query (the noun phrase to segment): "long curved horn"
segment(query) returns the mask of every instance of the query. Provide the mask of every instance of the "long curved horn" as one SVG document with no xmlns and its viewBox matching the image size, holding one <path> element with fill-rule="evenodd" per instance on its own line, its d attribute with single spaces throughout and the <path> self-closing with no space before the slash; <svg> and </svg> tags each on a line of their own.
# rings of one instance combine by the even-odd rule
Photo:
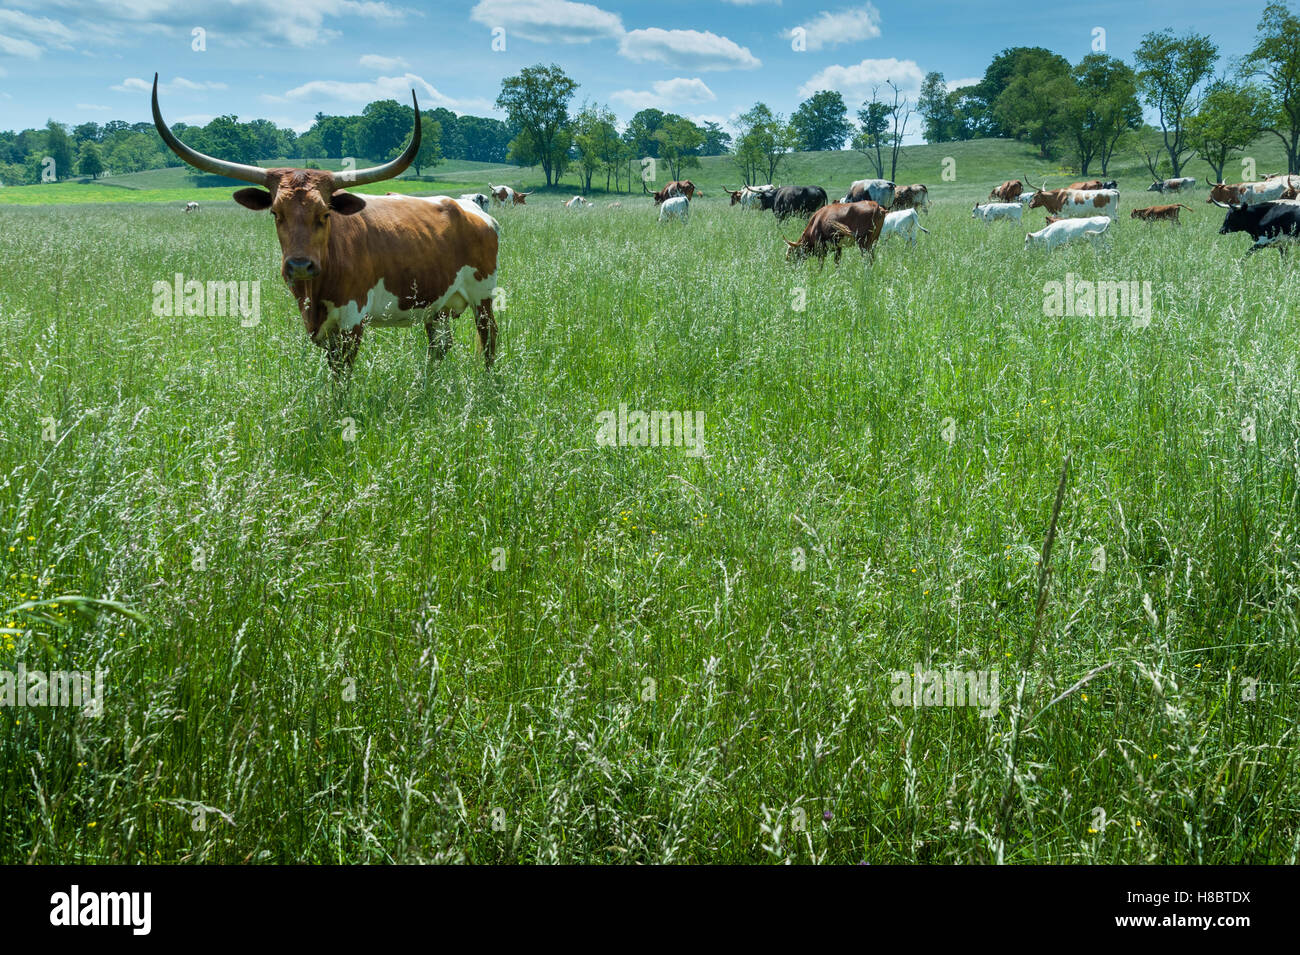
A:
<svg viewBox="0 0 1300 955">
<path fill-rule="evenodd" d="M 1210 201 L 1218 207 L 1228 209 L 1233 208 L 1231 205 L 1215 200 L 1211 199 Z"/>
<path fill-rule="evenodd" d="M 419 152 L 421 141 L 421 119 L 415 92 L 412 89 L 412 96 L 414 115 L 414 129 L 410 143 L 400 155 L 387 163 L 354 172 L 346 171 L 335 176 L 336 181 L 341 181 L 347 185 L 362 185 L 393 178 L 401 174 L 414 160 Z"/>
<path fill-rule="evenodd" d="M 261 167 L 237 163 L 210 157 L 191 148 L 176 137 L 161 117 L 158 101 L 158 73 L 155 74 L 152 96 L 152 112 L 156 128 L 164 142 L 173 152 L 187 163 L 203 171 L 260 185 L 267 185 L 266 170 Z"/>
</svg>

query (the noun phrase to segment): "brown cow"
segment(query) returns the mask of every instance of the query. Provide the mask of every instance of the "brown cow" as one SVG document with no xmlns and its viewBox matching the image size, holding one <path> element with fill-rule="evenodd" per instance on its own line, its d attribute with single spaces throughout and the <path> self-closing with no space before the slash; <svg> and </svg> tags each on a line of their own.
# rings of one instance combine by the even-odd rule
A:
<svg viewBox="0 0 1300 955">
<path fill-rule="evenodd" d="M 489 193 L 496 202 L 503 204 L 523 205 L 527 196 L 531 195 L 531 192 L 518 192 L 507 186 L 500 186 L 494 187 L 489 184 Z"/>
<path fill-rule="evenodd" d="M 815 255 L 821 259 L 824 267 L 825 255 L 833 246 L 835 263 L 839 263 L 845 242 L 854 241 L 863 254 L 870 253 L 874 261 L 874 246 L 879 239 L 886 215 L 884 207 L 870 199 L 851 203 L 838 203 L 822 207 L 813 214 L 797 242 L 787 241 L 787 261 Z"/>
<path fill-rule="evenodd" d="M 310 341 L 325 350 L 335 375 L 352 366 L 365 326 L 409 326 L 418 321 L 426 325 L 430 357 L 442 357 L 451 344 L 450 317 L 473 308 L 479 339 L 489 368 L 493 362 L 497 333 L 493 309 L 499 239 L 490 218 L 473 205 L 473 213 L 450 197 L 360 196 L 343 189 L 393 178 L 407 168 L 418 154 L 421 140 L 420 112 L 413 92 L 414 130 L 410 144 L 392 161 L 373 168 L 342 172 L 289 168 L 262 168 L 210 157 L 181 142 L 164 123 L 158 106 L 158 78 L 155 74 L 152 103 L 154 123 L 164 143 L 184 161 L 201 170 L 258 185 L 234 192 L 235 201 L 249 209 L 271 211 L 282 252 L 281 274 L 297 302 Z"/>
<path fill-rule="evenodd" d="M 989 201 L 1015 202 L 1024 190 L 1024 185 L 1020 180 L 1004 181 L 989 193 Z"/>
<path fill-rule="evenodd" d="M 913 208 L 928 212 L 929 208 L 928 189 L 924 184 L 914 184 L 907 186 L 901 187 L 896 190 L 893 202 L 890 211 L 902 211 Z"/>
<path fill-rule="evenodd" d="M 656 205 L 663 203 L 666 199 L 681 196 L 692 199 L 697 195 L 703 196 L 691 180 L 671 181 L 661 190 L 654 193 L 654 200 Z"/>
<path fill-rule="evenodd" d="M 1172 221 L 1176 224 L 1180 224 L 1179 215 L 1180 207 L 1192 211 L 1191 207 L 1178 203 L 1174 204 L 1160 205 L 1131 210 L 1130 217 L 1147 222 L 1165 220 Z"/>
<path fill-rule="evenodd" d="M 1093 179 L 1095 180 L 1082 181 L 1073 183 L 1068 186 L 1069 189 L 1080 190 L 1097 190 L 1103 188 L 1101 180 Z"/>
</svg>

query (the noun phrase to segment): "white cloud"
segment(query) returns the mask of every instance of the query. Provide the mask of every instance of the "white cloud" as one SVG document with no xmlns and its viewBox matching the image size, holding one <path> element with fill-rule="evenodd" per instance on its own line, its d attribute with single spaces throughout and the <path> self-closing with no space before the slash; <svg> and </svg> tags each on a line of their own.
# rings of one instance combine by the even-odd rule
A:
<svg viewBox="0 0 1300 955">
<path fill-rule="evenodd" d="M 962 88 L 975 85 L 982 82 L 983 77 L 969 77 L 945 82 L 945 86 L 949 92 Z"/>
<path fill-rule="evenodd" d="M 617 38 L 625 32 L 619 14 L 609 12 L 591 4 L 572 2 L 568 0 L 481 0 L 471 9 L 470 19 L 490 28 L 505 28 L 507 44 L 511 36 L 542 42 L 585 43 L 598 38 Z"/>
<path fill-rule="evenodd" d="M 420 76 L 408 72 L 400 76 L 381 76 L 372 81 L 357 81 L 317 80 L 306 83 L 287 91 L 282 98 L 267 97 L 274 102 L 326 100 L 341 104 L 364 105 L 377 100 L 394 99 L 403 104 L 407 103 L 413 88 L 421 98 L 420 105 L 422 110 L 432 107 L 443 107 L 457 112 L 472 111 L 483 113 L 495 112 L 494 105 L 482 99 L 459 100 L 443 94 Z"/>
<path fill-rule="evenodd" d="M 866 3 L 862 6 L 833 12 L 824 11 L 798 28 L 804 30 L 807 49 L 811 51 L 840 44 L 878 38 L 881 34 L 880 26 L 881 16 L 879 11 L 872 3 Z M 788 39 L 794 35 L 793 30 L 787 30 L 784 35 Z"/>
<path fill-rule="evenodd" d="M 386 56 L 375 54 L 369 54 L 359 57 L 358 65 L 366 69 L 382 72 L 390 72 L 401 69 L 406 70 L 410 68 L 410 64 L 403 58 L 399 56 Z"/>
<path fill-rule="evenodd" d="M 679 104 L 697 104 L 715 101 L 717 98 L 713 91 L 699 78 L 676 77 L 672 79 L 653 82 L 651 91 L 641 91 L 629 89 L 616 91 L 610 94 L 610 98 L 634 109 L 640 109 L 652 106 L 662 108 Z"/>
<path fill-rule="evenodd" d="M 800 87 L 798 95 L 803 99 L 820 90 L 837 90 L 841 92 L 850 108 L 870 98 L 874 87 L 884 88 L 886 81 L 892 81 L 899 86 L 904 95 L 914 100 L 918 96 L 924 75 L 915 60 L 881 59 L 866 59 L 852 66 L 832 65 L 818 72 Z"/>
<path fill-rule="evenodd" d="M 108 106 L 95 104 L 83 103 L 77 103 L 74 107 L 78 110 L 85 111 L 110 111 L 114 108 Z"/>
<path fill-rule="evenodd" d="M 28 58 L 37 58 L 41 48 L 70 49 L 75 33 L 60 21 L 45 17 L 37 17 L 12 9 L 0 9 L 0 51 Z"/>
<path fill-rule="evenodd" d="M 619 51 L 623 56 L 635 62 L 654 62 L 677 68 L 698 70 L 754 69 L 762 64 L 747 48 L 738 45 L 729 39 L 707 31 L 683 30 L 665 30 L 660 28 L 635 29 L 623 35 Z"/>
<path fill-rule="evenodd" d="M 195 82 L 182 77 L 177 77 L 170 81 L 159 81 L 159 92 L 168 93 L 180 91 L 195 92 L 210 90 L 224 90 L 228 88 L 227 84 L 219 82 Z M 128 77 L 120 84 L 112 85 L 111 90 L 118 92 L 152 92 L 152 83 L 141 78 L 135 77 Z"/>
<path fill-rule="evenodd" d="M 6 35 L 0 33 L 0 53 L 30 59 L 39 58 L 41 50 L 37 45 L 29 41 Z"/>
</svg>

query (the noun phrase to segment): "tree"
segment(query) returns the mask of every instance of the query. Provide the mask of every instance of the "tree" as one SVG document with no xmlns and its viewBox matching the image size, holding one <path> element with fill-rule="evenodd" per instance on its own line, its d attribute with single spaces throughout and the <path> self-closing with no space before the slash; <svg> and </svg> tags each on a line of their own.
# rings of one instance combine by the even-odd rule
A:
<svg viewBox="0 0 1300 955">
<path fill-rule="evenodd" d="M 1192 149 L 1214 170 L 1216 181 L 1224 182 L 1224 169 L 1231 154 L 1244 149 L 1254 142 L 1270 118 L 1270 105 L 1267 93 L 1257 86 L 1245 85 L 1235 86 L 1221 79 L 1210 85 L 1199 110 L 1187 123 L 1187 138 Z"/>
<path fill-rule="evenodd" d="M 740 115 L 735 124 L 741 133 L 736 142 L 736 153 L 734 161 L 740 169 L 746 184 L 753 184 L 757 181 L 775 182 L 779 170 L 796 142 L 796 135 L 780 114 L 774 114 L 766 104 L 759 102 L 747 112 Z"/>
<path fill-rule="evenodd" d="M 668 165 L 670 178 L 675 180 L 680 178 L 682 169 L 699 167 L 698 151 L 705 141 L 704 132 L 689 119 L 670 113 L 654 135 L 659 145 L 658 151 L 660 160 Z"/>
<path fill-rule="evenodd" d="M 928 143 L 948 142 L 957 139 L 958 122 L 952 94 L 948 90 L 942 72 L 931 72 L 926 75 L 922 84 L 917 104 L 917 111 L 923 119 L 923 135 Z"/>
<path fill-rule="evenodd" d="M 73 156 L 71 143 L 66 130 L 62 124 L 50 119 L 46 126 L 46 142 L 45 147 L 46 155 L 54 159 L 56 177 L 62 179 L 73 175 Z"/>
<path fill-rule="evenodd" d="M 703 128 L 705 141 L 699 152 L 700 156 L 713 156 L 724 155 L 730 151 L 732 143 L 732 137 L 718 124 L 714 122 L 706 122 Z"/>
<path fill-rule="evenodd" d="M 573 141 L 578 153 L 578 164 L 582 178 L 582 190 L 584 194 L 590 192 L 592 177 L 604 167 L 608 172 L 610 157 L 610 140 L 617 142 L 616 116 L 605 106 L 584 104 L 573 121 Z"/>
<path fill-rule="evenodd" d="M 1187 141 L 1186 123 L 1199 107 L 1198 89 L 1211 72 L 1219 53 L 1208 36 L 1190 33 L 1178 39 L 1167 29 L 1145 35 L 1135 55 L 1138 72 L 1138 86 L 1146 103 L 1158 112 L 1164 147 L 1174 177 L 1180 176 L 1185 159 L 1191 148 Z"/>
<path fill-rule="evenodd" d="M 1068 63 L 1050 61 L 1026 74 L 1014 76 L 994 104 L 994 115 L 1001 129 L 1017 138 L 1022 138 L 1037 146 L 1040 158 L 1051 156 L 1051 146 L 1067 129 L 1067 116 L 1065 105 L 1077 95 L 1075 84 L 1069 72 Z"/>
<path fill-rule="evenodd" d="M 792 116 L 790 123 L 797 137 L 800 149 L 808 151 L 840 150 L 853 129 L 847 119 L 847 110 L 841 92 L 823 90 L 801 103 Z"/>
<path fill-rule="evenodd" d="M 82 144 L 79 155 L 78 170 L 83 177 L 87 175 L 96 180 L 103 172 L 104 168 L 97 144 L 88 140 Z"/>
<path fill-rule="evenodd" d="M 884 178 L 884 160 L 883 151 L 888 139 L 890 124 L 890 117 L 888 105 L 877 98 L 877 88 L 873 88 L 872 99 L 864 103 L 862 108 L 857 113 L 860 129 L 853 141 L 853 148 L 862 153 L 873 167 L 878 178 Z"/>
<path fill-rule="evenodd" d="M 1268 94 L 1268 116 L 1262 129 L 1278 138 L 1286 151 L 1289 174 L 1300 174 L 1300 20 L 1281 3 L 1273 2 L 1266 6 L 1257 29 L 1257 44 L 1243 60 L 1242 67 L 1248 75 L 1263 78 Z"/>
<path fill-rule="evenodd" d="M 495 105 L 507 112 L 511 122 L 520 130 L 511 147 L 516 158 L 530 157 L 534 161 L 540 163 L 548 186 L 567 163 L 568 133 L 568 105 L 578 86 L 558 65 L 525 67 L 517 76 L 506 77 Z"/>
<path fill-rule="evenodd" d="M 376 160 L 385 161 L 398 155 L 404 147 L 413 128 L 414 118 L 412 109 L 393 99 L 374 101 L 365 107 L 359 121 L 353 125 L 354 151 L 357 155 Z"/>
<path fill-rule="evenodd" d="M 665 121 L 667 114 L 657 108 L 647 108 L 637 112 L 630 121 L 625 135 L 625 139 L 635 158 L 658 158 L 659 141 L 655 138 L 655 134 Z"/>
<path fill-rule="evenodd" d="M 1087 176 L 1092 162 L 1097 159 L 1101 164 L 1102 173 L 1106 175 L 1113 154 L 1126 132 L 1141 128 L 1142 114 L 1136 91 L 1136 77 L 1131 69 L 1120 60 L 1103 53 L 1091 53 L 1072 69 L 1074 95 L 1062 105 L 1067 137 L 1078 161 L 1081 175 Z"/>
<path fill-rule="evenodd" d="M 964 108 L 971 126 L 980 130 L 976 135 L 989 136 L 1013 136 L 1014 132 L 1004 127 L 996 116 L 996 104 L 1001 96 L 1016 79 L 1044 71 L 1052 75 L 1061 75 L 1069 72 L 1069 63 L 1064 57 L 1040 47 L 1014 47 L 1002 51 L 991 61 L 982 80 L 972 88 L 964 99 Z"/>
</svg>

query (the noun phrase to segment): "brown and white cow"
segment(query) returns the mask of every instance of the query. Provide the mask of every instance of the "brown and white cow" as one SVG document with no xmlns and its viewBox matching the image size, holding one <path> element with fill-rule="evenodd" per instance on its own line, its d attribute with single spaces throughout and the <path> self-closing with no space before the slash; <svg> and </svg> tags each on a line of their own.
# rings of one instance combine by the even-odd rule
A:
<svg viewBox="0 0 1300 955">
<path fill-rule="evenodd" d="M 1133 209 L 1129 217 L 1149 222 L 1154 221 L 1170 221 L 1180 225 L 1179 214 L 1180 209 L 1187 209 L 1192 212 L 1192 208 L 1178 202 L 1177 204 L 1158 205 L 1139 209 Z"/>
<path fill-rule="evenodd" d="M 682 196 L 692 200 L 697 194 L 702 195 L 692 181 L 687 180 L 681 181 L 671 181 L 661 190 L 654 193 L 654 201 L 656 205 L 662 204 L 667 199 Z"/>
<path fill-rule="evenodd" d="M 778 187 L 771 184 L 767 184 L 759 186 L 745 185 L 739 190 L 731 190 L 724 186 L 724 190 L 731 196 L 730 206 L 740 205 L 745 209 L 759 210 L 772 208 Z"/>
<path fill-rule="evenodd" d="M 310 341 L 326 350 L 331 368 L 337 375 L 352 366 L 365 326 L 407 326 L 422 321 L 428 334 L 430 357 L 442 357 L 451 345 L 450 317 L 472 308 L 487 367 L 493 363 L 497 333 L 492 297 L 496 283 L 498 236 L 489 218 L 470 201 L 463 204 L 449 197 L 361 196 L 344 189 L 397 177 L 415 159 L 421 143 L 421 119 L 413 91 L 414 129 L 409 146 L 393 161 L 371 168 L 346 172 L 250 166 L 203 155 L 179 140 L 163 121 L 158 104 L 158 77 L 155 73 L 152 100 L 153 122 L 166 145 L 184 161 L 203 171 L 257 184 L 234 192 L 235 201 L 249 209 L 271 211 L 282 252 L 281 275 L 295 297 Z"/>
<path fill-rule="evenodd" d="M 853 241 L 863 254 L 871 253 L 874 260 L 874 247 L 880 237 L 887 213 L 882 204 L 869 200 L 849 203 L 837 203 L 822 207 L 813 214 L 798 241 L 783 240 L 787 243 L 787 260 L 816 256 L 822 259 L 823 265 L 825 256 L 830 249 L 835 249 L 834 261 L 839 264 L 845 242 Z"/>
<path fill-rule="evenodd" d="M 1066 217 L 1089 216 L 1104 214 L 1113 219 L 1117 218 L 1119 195 L 1118 190 L 1075 190 L 1067 189 L 1047 190 L 1043 189 L 1035 193 L 1029 203 L 1028 209 L 1043 208 L 1053 215 Z"/>
<path fill-rule="evenodd" d="M 991 191 L 988 198 L 989 201 L 1006 202 L 1015 202 L 1024 190 L 1024 184 L 1019 180 L 1004 181 Z"/>
<path fill-rule="evenodd" d="M 891 208 L 894 211 L 903 211 L 909 209 L 915 209 L 928 212 L 929 208 L 928 188 L 922 184 L 914 184 L 897 188 Z"/>
<path fill-rule="evenodd" d="M 1219 203 L 1248 205 L 1288 198 L 1294 198 L 1295 191 L 1285 176 L 1258 182 L 1230 184 L 1221 182 L 1212 184 L 1210 194 L 1207 203 Z"/>
<path fill-rule="evenodd" d="M 532 194 L 531 192 L 519 192 L 507 186 L 493 186 L 489 185 L 489 192 L 494 202 L 504 205 L 521 205 L 525 204 L 526 197 Z"/>
</svg>

